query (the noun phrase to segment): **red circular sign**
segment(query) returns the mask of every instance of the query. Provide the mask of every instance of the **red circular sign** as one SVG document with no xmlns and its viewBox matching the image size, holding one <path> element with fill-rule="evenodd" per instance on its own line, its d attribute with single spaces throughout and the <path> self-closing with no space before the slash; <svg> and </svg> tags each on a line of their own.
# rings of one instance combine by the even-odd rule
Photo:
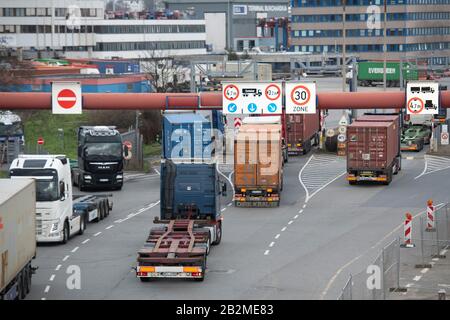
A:
<svg viewBox="0 0 450 320">
<path fill-rule="evenodd" d="M 272 101 L 274 101 L 278 99 L 280 97 L 281 93 L 281 89 L 279 88 L 280 87 L 274 84 L 272 84 L 270 85 L 266 88 L 265 93 L 266 98 Z M 276 88 L 277 92 L 278 90 L 277 96 L 273 98 L 269 96 L 268 91 L 269 93 L 270 88 L 273 88 L 271 87 Z"/>
<path fill-rule="evenodd" d="M 73 107 L 76 104 L 77 100 L 76 94 L 72 90 L 68 89 L 64 89 L 59 92 L 57 99 L 59 106 L 65 109 L 69 109 Z"/>
<path fill-rule="evenodd" d="M 39 145 L 43 145 L 44 143 L 44 139 L 40 137 L 39 137 L 37 141 L 37 142 Z"/>
<path fill-rule="evenodd" d="M 411 113 L 416 114 L 420 113 L 424 108 L 424 104 L 423 100 L 417 97 L 413 98 L 412 98 L 408 101 L 407 106 L 408 109 Z M 410 105 L 413 100 L 418 100 L 420 103 L 421 104 L 420 109 L 415 111 L 416 110 L 411 109 Z"/>
<path fill-rule="evenodd" d="M 291 92 L 291 99 L 293 103 L 299 106 L 307 104 L 309 102 L 311 95 L 310 91 L 307 87 L 300 85 L 295 87 L 294 88 Z M 305 101 L 300 103 L 296 101 L 295 97 L 294 99 L 294 93 L 299 89 L 303 89 L 306 93 L 306 99 L 304 99 Z"/>
<path fill-rule="evenodd" d="M 224 96 L 227 100 L 233 101 L 237 99 L 239 96 L 239 88 L 238 90 L 237 86 L 231 84 L 226 86 L 223 92 Z M 234 97 L 229 96 L 229 94 L 227 94 L 229 89 L 233 89 L 236 90 L 236 96 Z"/>
</svg>

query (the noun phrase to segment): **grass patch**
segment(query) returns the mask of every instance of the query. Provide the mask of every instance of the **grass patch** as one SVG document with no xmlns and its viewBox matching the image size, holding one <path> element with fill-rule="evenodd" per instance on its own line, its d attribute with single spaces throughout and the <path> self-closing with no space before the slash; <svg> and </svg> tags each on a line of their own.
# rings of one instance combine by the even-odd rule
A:
<svg viewBox="0 0 450 320">
<path fill-rule="evenodd" d="M 0 178 L 8 178 L 8 171 L 0 171 Z"/>
<path fill-rule="evenodd" d="M 144 157 L 159 156 L 161 155 L 161 148 L 162 150 L 161 144 L 155 142 L 155 143 L 150 144 L 148 145 L 144 145 Z"/>
<path fill-rule="evenodd" d="M 64 154 L 72 159 L 77 159 L 77 128 L 87 122 L 88 116 L 87 114 L 75 115 L 54 115 L 49 111 L 40 111 L 34 113 L 24 124 L 26 147 L 26 151 L 29 153 L 36 153 L 37 139 L 41 136 L 45 142 L 42 148 L 52 154 Z M 58 127 L 64 129 L 64 133 L 63 137 L 58 131 Z"/>
</svg>

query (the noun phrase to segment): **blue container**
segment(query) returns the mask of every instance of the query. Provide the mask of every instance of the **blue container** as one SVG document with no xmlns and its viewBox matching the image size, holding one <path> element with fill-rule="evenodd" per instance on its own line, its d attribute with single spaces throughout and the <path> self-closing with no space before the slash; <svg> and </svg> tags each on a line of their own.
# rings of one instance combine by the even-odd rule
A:
<svg viewBox="0 0 450 320">
<path fill-rule="evenodd" d="M 100 73 L 103 74 L 121 74 L 140 73 L 140 66 L 138 62 L 125 60 L 93 60 L 89 62 L 97 66 Z"/>
<path fill-rule="evenodd" d="M 214 164 L 198 163 L 200 164 L 180 163 L 176 164 L 170 160 L 164 160 L 161 164 L 161 192 L 160 197 L 161 201 L 160 208 L 161 208 L 160 215 L 161 219 L 191 218 L 192 219 L 210 219 L 217 220 L 220 216 L 220 196 L 221 192 L 219 179 L 219 175 Z"/>
<path fill-rule="evenodd" d="M 168 159 L 211 159 L 213 150 L 212 141 L 213 143 L 212 128 L 211 124 L 206 118 L 201 115 L 193 113 L 182 113 L 178 114 L 165 114 L 163 121 L 163 158 Z"/>
</svg>

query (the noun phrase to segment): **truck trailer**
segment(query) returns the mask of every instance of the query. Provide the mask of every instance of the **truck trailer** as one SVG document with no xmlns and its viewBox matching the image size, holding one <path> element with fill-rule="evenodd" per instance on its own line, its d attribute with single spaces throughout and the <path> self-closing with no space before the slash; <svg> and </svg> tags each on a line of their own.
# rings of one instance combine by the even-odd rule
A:
<svg viewBox="0 0 450 320">
<path fill-rule="evenodd" d="M 357 82 L 359 86 L 375 86 L 378 84 L 383 84 L 384 65 L 383 61 L 360 61 L 357 66 L 358 74 Z M 398 87 L 400 84 L 400 62 L 396 61 L 388 61 L 386 64 L 386 83 L 387 87 Z M 419 80 L 419 73 L 416 65 L 408 62 L 403 62 L 403 81 Z"/>
<path fill-rule="evenodd" d="M 234 155 L 234 179 L 235 191 L 234 202 L 236 206 L 267 207 L 274 207 L 280 205 L 280 198 L 283 185 L 283 176 L 282 137 L 280 124 L 243 124 L 235 138 Z"/>
<path fill-rule="evenodd" d="M 286 115 L 287 146 L 289 156 L 290 155 L 295 155 L 306 154 L 313 148 L 311 147 L 319 144 L 320 124 L 320 115 L 318 111 L 314 114 L 292 114 Z"/>
<path fill-rule="evenodd" d="M 211 245 L 218 245 L 222 238 L 222 216 L 220 208 L 220 196 L 226 196 L 226 185 L 220 182 L 216 164 L 212 163 L 184 163 L 169 159 L 164 159 L 161 164 L 161 191 L 160 218 L 155 218 L 154 223 L 163 225 L 151 229 L 144 245 L 138 252 L 136 274 L 141 281 L 146 282 L 156 278 L 173 278 L 192 279 L 198 281 L 203 281 L 205 277 L 207 255 Z"/>
<path fill-rule="evenodd" d="M 31 264 L 36 255 L 36 234 L 35 229 L 36 207 L 36 192 L 35 181 L 32 179 L 13 180 L 9 179 L 0 179 L 0 286 L 0 300 L 15 300 L 24 299 L 30 291 L 32 275 L 34 271 Z"/>
<path fill-rule="evenodd" d="M 364 181 L 381 182 L 386 185 L 390 184 L 394 174 L 398 173 L 400 167 L 398 163 L 399 145 L 398 141 L 399 137 L 399 130 L 398 125 L 394 122 L 370 122 L 354 121 L 348 128 L 347 134 L 348 138 L 347 145 L 347 179 L 351 185 Z"/>
<path fill-rule="evenodd" d="M 36 236 L 37 242 L 55 242 L 66 243 L 70 237 L 76 234 L 83 234 L 87 226 L 87 223 L 92 221 L 97 222 L 107 217 L 112 209 L 113 205 L 111 194 L 79 195 L 74 195 L 73 193 L 69 160 L 65 155 L 19 155 L 19 157 L 12 162 L 9 173 L 12 181 L 17 181 L 27 178 L 36 180 Z"/>
</svg>

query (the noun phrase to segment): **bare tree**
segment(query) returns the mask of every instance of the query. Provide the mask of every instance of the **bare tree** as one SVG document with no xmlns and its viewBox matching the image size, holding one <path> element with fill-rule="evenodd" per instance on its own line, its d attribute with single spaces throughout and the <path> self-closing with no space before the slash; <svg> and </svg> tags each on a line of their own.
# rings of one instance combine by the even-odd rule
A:
<svg viewBox="0 0 450 320">
<path fill-rule="evenodd" d="M 19 61 L 18 57 L 13 55 L 7 48 L 0 47 L 0 91 L 15 91 L 14 85 L 20 84 L 22 78 L 29 78 L 32 72 L 30 63 L 28 62 Z"/>
</svg>

